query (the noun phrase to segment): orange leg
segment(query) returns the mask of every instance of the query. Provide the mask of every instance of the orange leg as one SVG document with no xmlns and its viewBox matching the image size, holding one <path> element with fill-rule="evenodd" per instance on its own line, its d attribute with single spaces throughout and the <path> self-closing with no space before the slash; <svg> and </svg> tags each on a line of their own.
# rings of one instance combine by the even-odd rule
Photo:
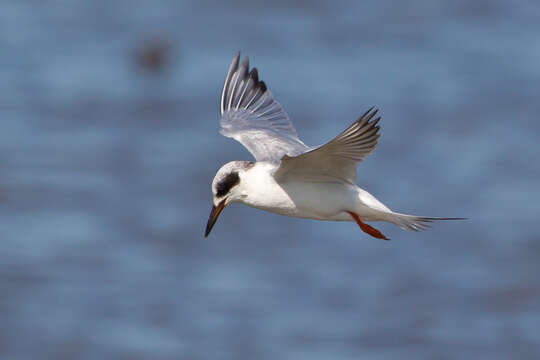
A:
<svg viewBox="0 0 540 360">
<path fill-rule="evenodd" d="M 360 220 L 359 216 L 355 213 L 350 211 L 347 211 L 353 218 L 359 226 L 361 230 L 370 235 L 376 238 L 387 240 L 391 240 L 390 239 L 386 237 L 378 230 L 367 224 L 366 224 Z"/>
</svg>

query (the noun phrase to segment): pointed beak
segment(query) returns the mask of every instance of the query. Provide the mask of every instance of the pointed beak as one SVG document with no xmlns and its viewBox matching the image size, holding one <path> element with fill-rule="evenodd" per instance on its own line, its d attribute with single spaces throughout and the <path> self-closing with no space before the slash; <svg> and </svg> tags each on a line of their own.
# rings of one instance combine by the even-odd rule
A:
<svg viewBox="0 0 540 360">
<path fill-rule="evenodd" d="M 212 229 L 219 216 L 219 215 L 225 207 L 226 205 L 226 199 L 223 199 L 217 206 L 213 206 L 208 220 L 205 232 L 205 238 L 208 237 L 208 236 Z"/>
</svg>

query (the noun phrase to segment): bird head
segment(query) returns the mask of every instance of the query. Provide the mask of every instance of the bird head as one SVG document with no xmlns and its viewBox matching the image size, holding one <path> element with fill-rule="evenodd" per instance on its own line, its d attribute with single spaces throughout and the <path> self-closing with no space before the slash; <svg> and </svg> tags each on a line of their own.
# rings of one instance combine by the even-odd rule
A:
<svg viewBox="0 0 540 360">
<path fill-rule="evenodd" d="M 254 162 L 240 161 L 234 161 L 226 164 L 219 169 L 214 178 L 212 183 L 213 203 L 212 209 L 208 220 L 205 232 L 205 237 L 207 237 L 215 224 L 220 214 L 227 205 L 233 202 L 237 202 L 242 200 L 244 196 L 242 181 L 243 173 L 253 166 Z"/>
</svg>

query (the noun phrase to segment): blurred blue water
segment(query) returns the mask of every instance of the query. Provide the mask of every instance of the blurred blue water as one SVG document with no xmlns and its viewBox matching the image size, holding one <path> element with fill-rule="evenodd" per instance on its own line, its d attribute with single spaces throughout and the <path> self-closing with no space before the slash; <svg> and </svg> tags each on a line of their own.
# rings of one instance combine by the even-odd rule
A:
<svg viewBox="0 0 540 360">
<path fill-rule="evenodd" d="M 540 5 L 534 1 L 418 1 L 402 3 L 380 1 L 229 3 L 174 1 L 32 1 L 8 0 L 0 3 L 0 174 L 0 359 L 333 359 L 456 358 L 535 359 L 540 356 L 539 204 L 540 200 L 539 124 L 540 102 Z M 226 209 L 208 240 L 201 237 L 211 204 L 210 184 L 216 170 L 226 161 L 252 158 L 239 144 L 218 134 L 218 99 L 228 64 L 238 49 L 249 56 L 278 100 L 284 105 L 306 143 L 315 145 L 329 140 L 373 104 L 382 109 L 382 137 L 376 152 L 359 166 L 359 183 L 395 210 L 433 216 L 468 216 L 467 222 L 437 224 L 430 231 L 410 234 L 390 225 L 379 226 L 393 241 L 388 243 L 368 238 L 353 223 L 328 223 L 282 217 L 237 205 Z"/>
</svg>

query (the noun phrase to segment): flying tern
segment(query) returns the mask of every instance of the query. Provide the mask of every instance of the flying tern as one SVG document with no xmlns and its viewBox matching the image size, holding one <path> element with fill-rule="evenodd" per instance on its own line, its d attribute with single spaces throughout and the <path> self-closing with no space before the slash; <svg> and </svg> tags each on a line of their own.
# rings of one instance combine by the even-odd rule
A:
<svg viewBox="0 0 540 360">
<path fill-rule="evenodd" d="M 384 221 L 394 224 L 405 230 L 416 231 L 428 228 L 431 222 L 437 220 L 459 220 L 464 218 L 448 218 L 417 216 L 394 212 L 365 190 L 355 185 L 357 164 L 374 151 L 378 141 L 379 121 L 378 110 L 371 108 L 350 126 L 328 143 L 317 147 L 309 147 L 300 140 L 292 123 L 281 105 L 275 100 L 263 81 L 259 80 L 257 68 L 250 69 L 248 56 L 240 64 L 240 53 L 236 54 L 228 70 L 221 96 L 221 134 L 236 140 L 246 147 L 256 161 L 231 161 L 219 169 L 212 182 L 213 206 L 206 226 L 205 237 L 209 234 L 223 209 L 231 203 L 240 202 L 255 208 L 287 216 L 332 221 L 355 221 L 364 232 L 376 238 L 388 240 L 381 232 L 364 222 Z"/>
</svg>

